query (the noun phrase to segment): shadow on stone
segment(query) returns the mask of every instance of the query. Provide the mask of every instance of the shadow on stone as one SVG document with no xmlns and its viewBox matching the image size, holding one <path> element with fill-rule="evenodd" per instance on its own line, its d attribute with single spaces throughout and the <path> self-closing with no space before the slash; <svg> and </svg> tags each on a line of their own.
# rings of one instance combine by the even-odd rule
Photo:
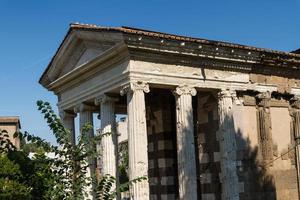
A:
<svg viewBox="0 0 300 200">
<path fill-rule="evenodd" d="M 249 138 L 244 138 L 240 129 L 235 130 L 234 120 L 232 116 L 225 115 L 222 121 L 229 124 L 221 125 L 219 121 L 218 102 L 215 94 L 204 92 L 199 92 L 197 96 L 194 100 L 194 104 L 195 132 L 196 153 L 198 160 L 198 179 L 199 195 L 198 199 L 214 199 L 218 200 L 222 198 L 222 177 L 229 179 L 232 174 L 222 174 L 222 161 L 223 163 L 223 169 L 230 167 L 230 161 L 234 167 L 229 170 L 236 174 L 238 181 L 233 182 L 237 185 L 230 185 L 231 191 L 236 190 L 239 195 L 240 199 L 251 200 L 276 200 L 276 190 L 273 177 L 260 159 L 259 152 L 257 147 L 253 148 L 251 147 Z M 229 151 L 224 154 L 221 153 L 220 141 L 224 140 L 224 137 L 227 137 L 227 148 L 233 149 L 233 152 Z M 228 136 L 222 136 L 222 131 L 219 130 L 219 126 L 231 130 L 232 137 L 228 140 Z M 230 183 L 232 181 L 223 181 L 224 182 Z"/>
</svg>

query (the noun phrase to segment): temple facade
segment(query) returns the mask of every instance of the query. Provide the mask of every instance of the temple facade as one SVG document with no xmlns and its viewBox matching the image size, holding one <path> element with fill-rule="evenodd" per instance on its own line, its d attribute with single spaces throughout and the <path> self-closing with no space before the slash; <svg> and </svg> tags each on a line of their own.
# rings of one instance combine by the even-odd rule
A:
<svg viewBox="0 0 300 200">
<path fill-rule="evenodd" d="M 58 97 L 58 106 L 65 126 L 75 132 L 74 119 L 77 114 L 81 126 L 88 122 L 93 123 L 93 113 L 100 113 L 101 133 L 113 132 L 110 136 L 105 137 L 99 146 L 103 152 L 101 173 L 117 176 L 117 160 L 118 138 L 116 132 L 116 114 L 126 115 L 129 156 L 129 179 L 146 176 L 148 180 L 134 184 L 130 190 L 130 197 L 134 200 L 195 200 L 199 199 L 206 200 L 289 200 L 299 199 L 300 163 L 299 139 L 300 133 L 300 54 L 265 49 L 235 44 L 169 34 L 126 27 L 106 27 L 84 24 L 71 24 L 68 32 L 50 63 L 40 79 L 40 83 Z M 91 171 L 95 170 L 95 166 L 91 164 Z M 91 131 L 89 135 L 93 137 L 95 133 Z"/>
</svg>

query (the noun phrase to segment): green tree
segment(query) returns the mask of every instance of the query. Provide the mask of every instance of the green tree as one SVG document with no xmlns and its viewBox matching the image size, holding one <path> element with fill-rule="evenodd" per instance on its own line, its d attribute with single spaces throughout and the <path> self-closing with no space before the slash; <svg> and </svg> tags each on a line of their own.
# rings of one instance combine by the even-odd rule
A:
<svg viewBox="0 0 300 200">
<path fill-rule="evenodd" d="M 53 110 L 48 102 L 38 101 L 37 106 L 43 115 L 56 139 L 58 146 L 54 146 L 42 139 L 27 132 L 21 133 L 16 133 L 14 137 L 19 137 L 22 142 L 23 151 L 17 151 L 8 138 L 6 131 L 2 131 L 0 135 L 0 154 L 3 158 L 3 166 L 5 166 L 0 174 L 0 190 L 1 194 L 6 195 L 1 199 L 30 199 L 71 200 L 81 200 L 88 196 L 87 192 L 83 188 L 92 184 L 96 186 L 94 191 L 97 195 L 97 198 L 101 200 L 109 200 L 114 198 L 121 192 L 128 190 L 130 186 L 137 182 L 147 180 L 143 177 L 128 181 L 123 179 L 121 185 L 114 191 L 111 190 L 113 183 L 116 182 L 116 178 L 108 174 L 104 175 L 100 178 L 95 178 L 97 176 L 87 177 L 87 169 L 89 166 L 89 161 L 95 159 L 99 156 L 96 150 L 96 146 L 102 138 L 112 133 L 98 135 L 92 139 L 88 137 L 86 133 L 93 128 L 90 124 L 86 124 L 82 129 L 77 145 L 71 144 L 71 131 L 65 128 Z M 123 166 L 119 169 L 123 170 L 123 174 L 126 173 L 128 162 L 128 154 L 124 156 Z M 55 153 L 55 158 L 50 158 L 45 155 L 46 151 Z M 28 159 L 28 153 L 33 150 L 35 151 L 35 155 L 33 159 Z M 18 191 L 14 190 L 18 187 Z"/>
<path fill-rule="evenodd" d="M 12 152 L 16 150 L 16 149 L 10 141 L 7 132 L 4 130 L 0 130 L 0 167 L 0 199 L 2 200 L 25 199 L 30 199 L 31 197 L 31 187 L 27 185 L 24 181 L 24 177 L 21 170 L 19 165 L 9 158 L 10 152 Z"/>
</svg>

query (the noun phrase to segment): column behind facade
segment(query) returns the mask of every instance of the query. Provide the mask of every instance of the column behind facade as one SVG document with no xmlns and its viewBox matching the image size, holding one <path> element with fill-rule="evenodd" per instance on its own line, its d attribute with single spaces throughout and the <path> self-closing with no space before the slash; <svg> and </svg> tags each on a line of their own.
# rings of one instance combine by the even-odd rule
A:
<svg viewBox="0 0 300 200">
<path fill-rule="evenodd" d="M 101 133 L 99 134 L 107 134 L 102 138 L 100 146 L 102 154 L 102 165 L 101 174 L 105 175 L 108 174 L 116 178 L 116 180 L 118 179 L 117 166 L 117 135 L 116 131 L 115 110 L 115 102 L 118 100 L 115 98 L 113 98 L 106 95 L 102 95 L 96 99 L 96 104 L 100 103 L 101 129 Z M 115 190 L 116 186 L 117 185 L 113 183 L 112 190 Z"/>
<path fill-rule="evenodd" d="M 179 196 L 181 200 L 197 200 L 197 181 L 196 164 L 195 153 L 194 134 L 193 115 L 192 100 L 192 96 L 195 96 L 197 92 L 194 88 L 186 86 L 178 86 L 174 92 L 176 99 L 176 113 L 177 135 L 177 149 L 178 171 L 178 178 L 179 192 Z"/>
<path fill-rule="evenodd" d="M 60 117 L 65 128 L 69 130 L 70 132 L 70 136 L 71 144 L 75 145 L 76 143 L 75 127 L 75 123 L 74 120 L 76 116 L 76 114 L 74 113 L 69 112 L 65 111 L 61 111 L 60 113 Z"/>
<path fill-rule="evenodd" d="M 219 104 L 218 102 L 219 124 L 219 129 L 218 133 L 220 142 L 221 168 L 221 178 L 220 176 L 222 187 L 222 200 L 239 200 L 239 183 L 237 174 L 236 169 L 237 171 L 236 164 L 236 151 L 237 147 L 235 135 L 235 132 L 232 107 L 233 109 L 233 100 L 236 96 L 235 92 L 227 90 L 223 90 L 218 94 L 218 98 Z"/>
<path fill-rule="evenodd" d="M 145 97 L 144 92 L 149 93 L 149 86 L 145 83 L 140 81 L 138 82 L 131 82 L 121 90 L 121 95 L 127 94 L 127 103 L 128 125 L 128 139 L 129 161 L 129 179 L 132 180 L 136 178 L 143 177 L 148 178 L 148 155 L 147 148 L 148 144 L 147 139 L 146 116 L 145 105 Z M 149 191 L 149 187 L 148 180 L 143 180 L 143 181 L 136 183 L 132 186 L 131 199 L 136 200 L 148 200 L 150 195 Z"/>
<path fill-rule="evenodd" d="M 258 106 L 257 111 L 258 125 L 260 152 L 260 156 L 262 157 L 263 163 L 269 163 L 273 158 L 273 148 L 272 135 L 271 124 L 270 107 L 271 95 L 269 92 L 265 92 L 257 95 L 257 101 L 258 99 L 257 106 Z"/>
<path fill-rule="evenodd" d="M 79 118 L 80 128 L 81 134 L 87 134 L 85 135 L 89 138 L 93 138 L 94 136 L 94 130 L 93 128 L 87 131 L 83 132 L 83 127 L 88 124 L 93 126 L 93 107 L 85 104 L 81 104 L 75 108 L 76 111 L 80 113 Z M 95 159 L 91 158 L 88 159 L 89 165 L 89 166 L 87 170 L 87 175 L 88 177 L 92 177 L 92 175 L 95 175 L 96 167 L 96 163 Z M 88 198 L 93 200 L 93 199 L 97 198 L 94 196 L 96 196 L 94 190 L 95 190 L 95 186 L 93 183 L 91 186 L 84 189 L 85 190 L 89 193 L 89 197 Z"/>
</svg>

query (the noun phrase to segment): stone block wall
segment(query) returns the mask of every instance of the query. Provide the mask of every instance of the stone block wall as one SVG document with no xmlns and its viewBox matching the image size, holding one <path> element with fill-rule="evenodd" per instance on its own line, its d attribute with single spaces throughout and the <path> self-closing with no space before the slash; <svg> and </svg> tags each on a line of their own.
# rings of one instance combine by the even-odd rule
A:
<svg viewBox="0 0 300 200">
<path fill-rule="evenodd" d="M 177 161 L 176 138 L 175 98 L 169 90 L 153 90 L 150 94 L 146 96 L 146 109 L 147 123 L 148 145 L 149 171 L 150 199 L 153 200 L 173 200 L 178 199 Z"/>
<path fill-rule="evenodd" d="M 198 158 L 199 162 L 198 173 L 200 185 L 201 200 L 221 200 L 221 185 L 219 175 L 221 171 L 220 166 L 220 148 L 218 139 L 217 135 L 218 125 L 218 108 L 216 99 L 212 93 L 207 93 L 199 92 L 197 96 L 197 126 Z"/>
</svg>

